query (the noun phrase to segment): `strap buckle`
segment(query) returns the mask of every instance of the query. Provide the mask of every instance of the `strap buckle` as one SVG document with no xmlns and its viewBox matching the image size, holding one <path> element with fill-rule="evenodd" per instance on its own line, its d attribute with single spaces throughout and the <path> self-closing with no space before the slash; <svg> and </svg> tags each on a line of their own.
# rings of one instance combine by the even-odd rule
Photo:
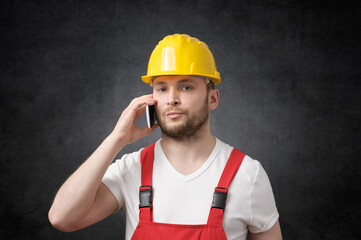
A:
<svg viewBox="0 0 361 240">
<path fill-rule="evenodd" d="M 152 210 L 152 195 L 153 197 L 152 191 L 153 193 L 152 186 L 150 185 L 142 185 L 144 186 L 140 186 L 139 195 L 139 202 L 140 200 L 139 208 L 141 208 L 150 207 Z"/>
<path fill-rule="evenodd" d="M 224 211 L 226 203 L 227 195 L 228 190 L 225 188 L 220 187 L 216 187 L 214 193 L 213 197 L 212 208 L 216 208 L 223 209 Z"/>
</svg>

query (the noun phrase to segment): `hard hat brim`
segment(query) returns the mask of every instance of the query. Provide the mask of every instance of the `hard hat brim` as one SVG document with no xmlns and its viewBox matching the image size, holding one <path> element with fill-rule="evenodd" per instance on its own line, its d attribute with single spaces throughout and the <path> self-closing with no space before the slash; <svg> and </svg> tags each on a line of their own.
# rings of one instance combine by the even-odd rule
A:
<svg viewBox="0 0 361 240">
<path fill-rule="evenodd" d="M 158 75 L 150 75 L 142 76 L 142 81 L 148 84 L 152 84 L 153 79 L 160 76 L 193 76 L 207 77 L 213 80 L 215 86 L 216 85 L 218 84 L 223 80 L 219 77 L 217 77 L 213 75 L 209 75 L 201 74 L 202 75 L 192 74 L 190 75 L 189 73 L 187 74 L 179 74 L 181 73 L 174 74 L 168 73 L 170 74 Z"/>
</svg>

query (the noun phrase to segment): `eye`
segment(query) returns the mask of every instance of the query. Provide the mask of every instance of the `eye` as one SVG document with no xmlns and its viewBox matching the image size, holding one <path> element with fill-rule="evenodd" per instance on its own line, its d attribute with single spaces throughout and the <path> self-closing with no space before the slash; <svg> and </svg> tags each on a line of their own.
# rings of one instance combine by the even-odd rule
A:
<svg viewBox="0 0 361 240">
<path fill-rule="evenodd" d="M 166 88 L 162 87 L 160 87 L 159 89 L 158 87 L 158 92 L 162 92 L 166 91 Z"/>
<path fill-rule="evenodd" d="M 182 90 L 188 91 L 192 89 L 192 87 L 190 86 L 184 86 L 183 85 Z"/>
</svg>

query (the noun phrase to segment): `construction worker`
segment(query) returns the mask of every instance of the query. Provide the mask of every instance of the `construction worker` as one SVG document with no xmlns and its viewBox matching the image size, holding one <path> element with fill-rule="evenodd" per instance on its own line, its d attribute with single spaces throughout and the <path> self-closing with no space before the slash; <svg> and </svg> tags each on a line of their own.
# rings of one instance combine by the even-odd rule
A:
<svg viewBox="0 0 361 240">
<path fill-rule="evenodd" d="M 147 75 L 142 77 L 143 81 L 153 87 L 153 93 L 135 98 L 122 113 L 114 129 L 89 158 L 67 179 L 58 192 L 49 213 L 49 219 L 52 225 L 62 231 L 73 231 L 83 228 L 101 220 L 122 208 L 126 211 L 126 239 L 170 239 L 174 240 L 187 239 L 246 239 L 248 232 L 252 240 L 265 239 L 282 239 L 278 220 L 279 216 L 269 180 L 260 163 L 213 136 L 210 130 L 209 112 L 217 108 L 219 101 L 219 91 L 213 87 L 221 82 L 220 75 L 216 68 L 214 57 L 205 43 L 187 35 L 176 34 L 165 37 L 152 52 L 149 62 Z M 125 155 L 119 160 L 111 162 L 124 146 L 152 133 L 160 125 L 162 138 L 144 149 Z M 140 129 L 135 123 L 146 111 L 146 105 L 155 107 L 157 124 Z"/>
</svg>

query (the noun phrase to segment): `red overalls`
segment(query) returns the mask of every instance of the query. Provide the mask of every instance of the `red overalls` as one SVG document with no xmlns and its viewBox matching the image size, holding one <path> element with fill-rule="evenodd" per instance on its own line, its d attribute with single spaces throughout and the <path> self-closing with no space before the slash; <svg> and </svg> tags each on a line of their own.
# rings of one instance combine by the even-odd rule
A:
<svg viewBox="0 0 361 240">
<path fill-rule="evenodd" d="M 225 207 L 228 187 L 238 170 L 244 158 L 245 154 L 236 149 L 233 150 L 228 160 L 214 193 L 212 205 L 209 215 L 207 224 L 195 225 L 188 225 L 172 224 L 153 222 L 152 201 L 152 180 L 154 156 L 154 149 L 155 143 L 154 143 L 141 151 L 141 185 L 139 194 L 140 202 L 139 222 L 132 237 L 132 240 L 227 240 L 222 224 L 223 220 L 223 215 Z"/>
</svg>

